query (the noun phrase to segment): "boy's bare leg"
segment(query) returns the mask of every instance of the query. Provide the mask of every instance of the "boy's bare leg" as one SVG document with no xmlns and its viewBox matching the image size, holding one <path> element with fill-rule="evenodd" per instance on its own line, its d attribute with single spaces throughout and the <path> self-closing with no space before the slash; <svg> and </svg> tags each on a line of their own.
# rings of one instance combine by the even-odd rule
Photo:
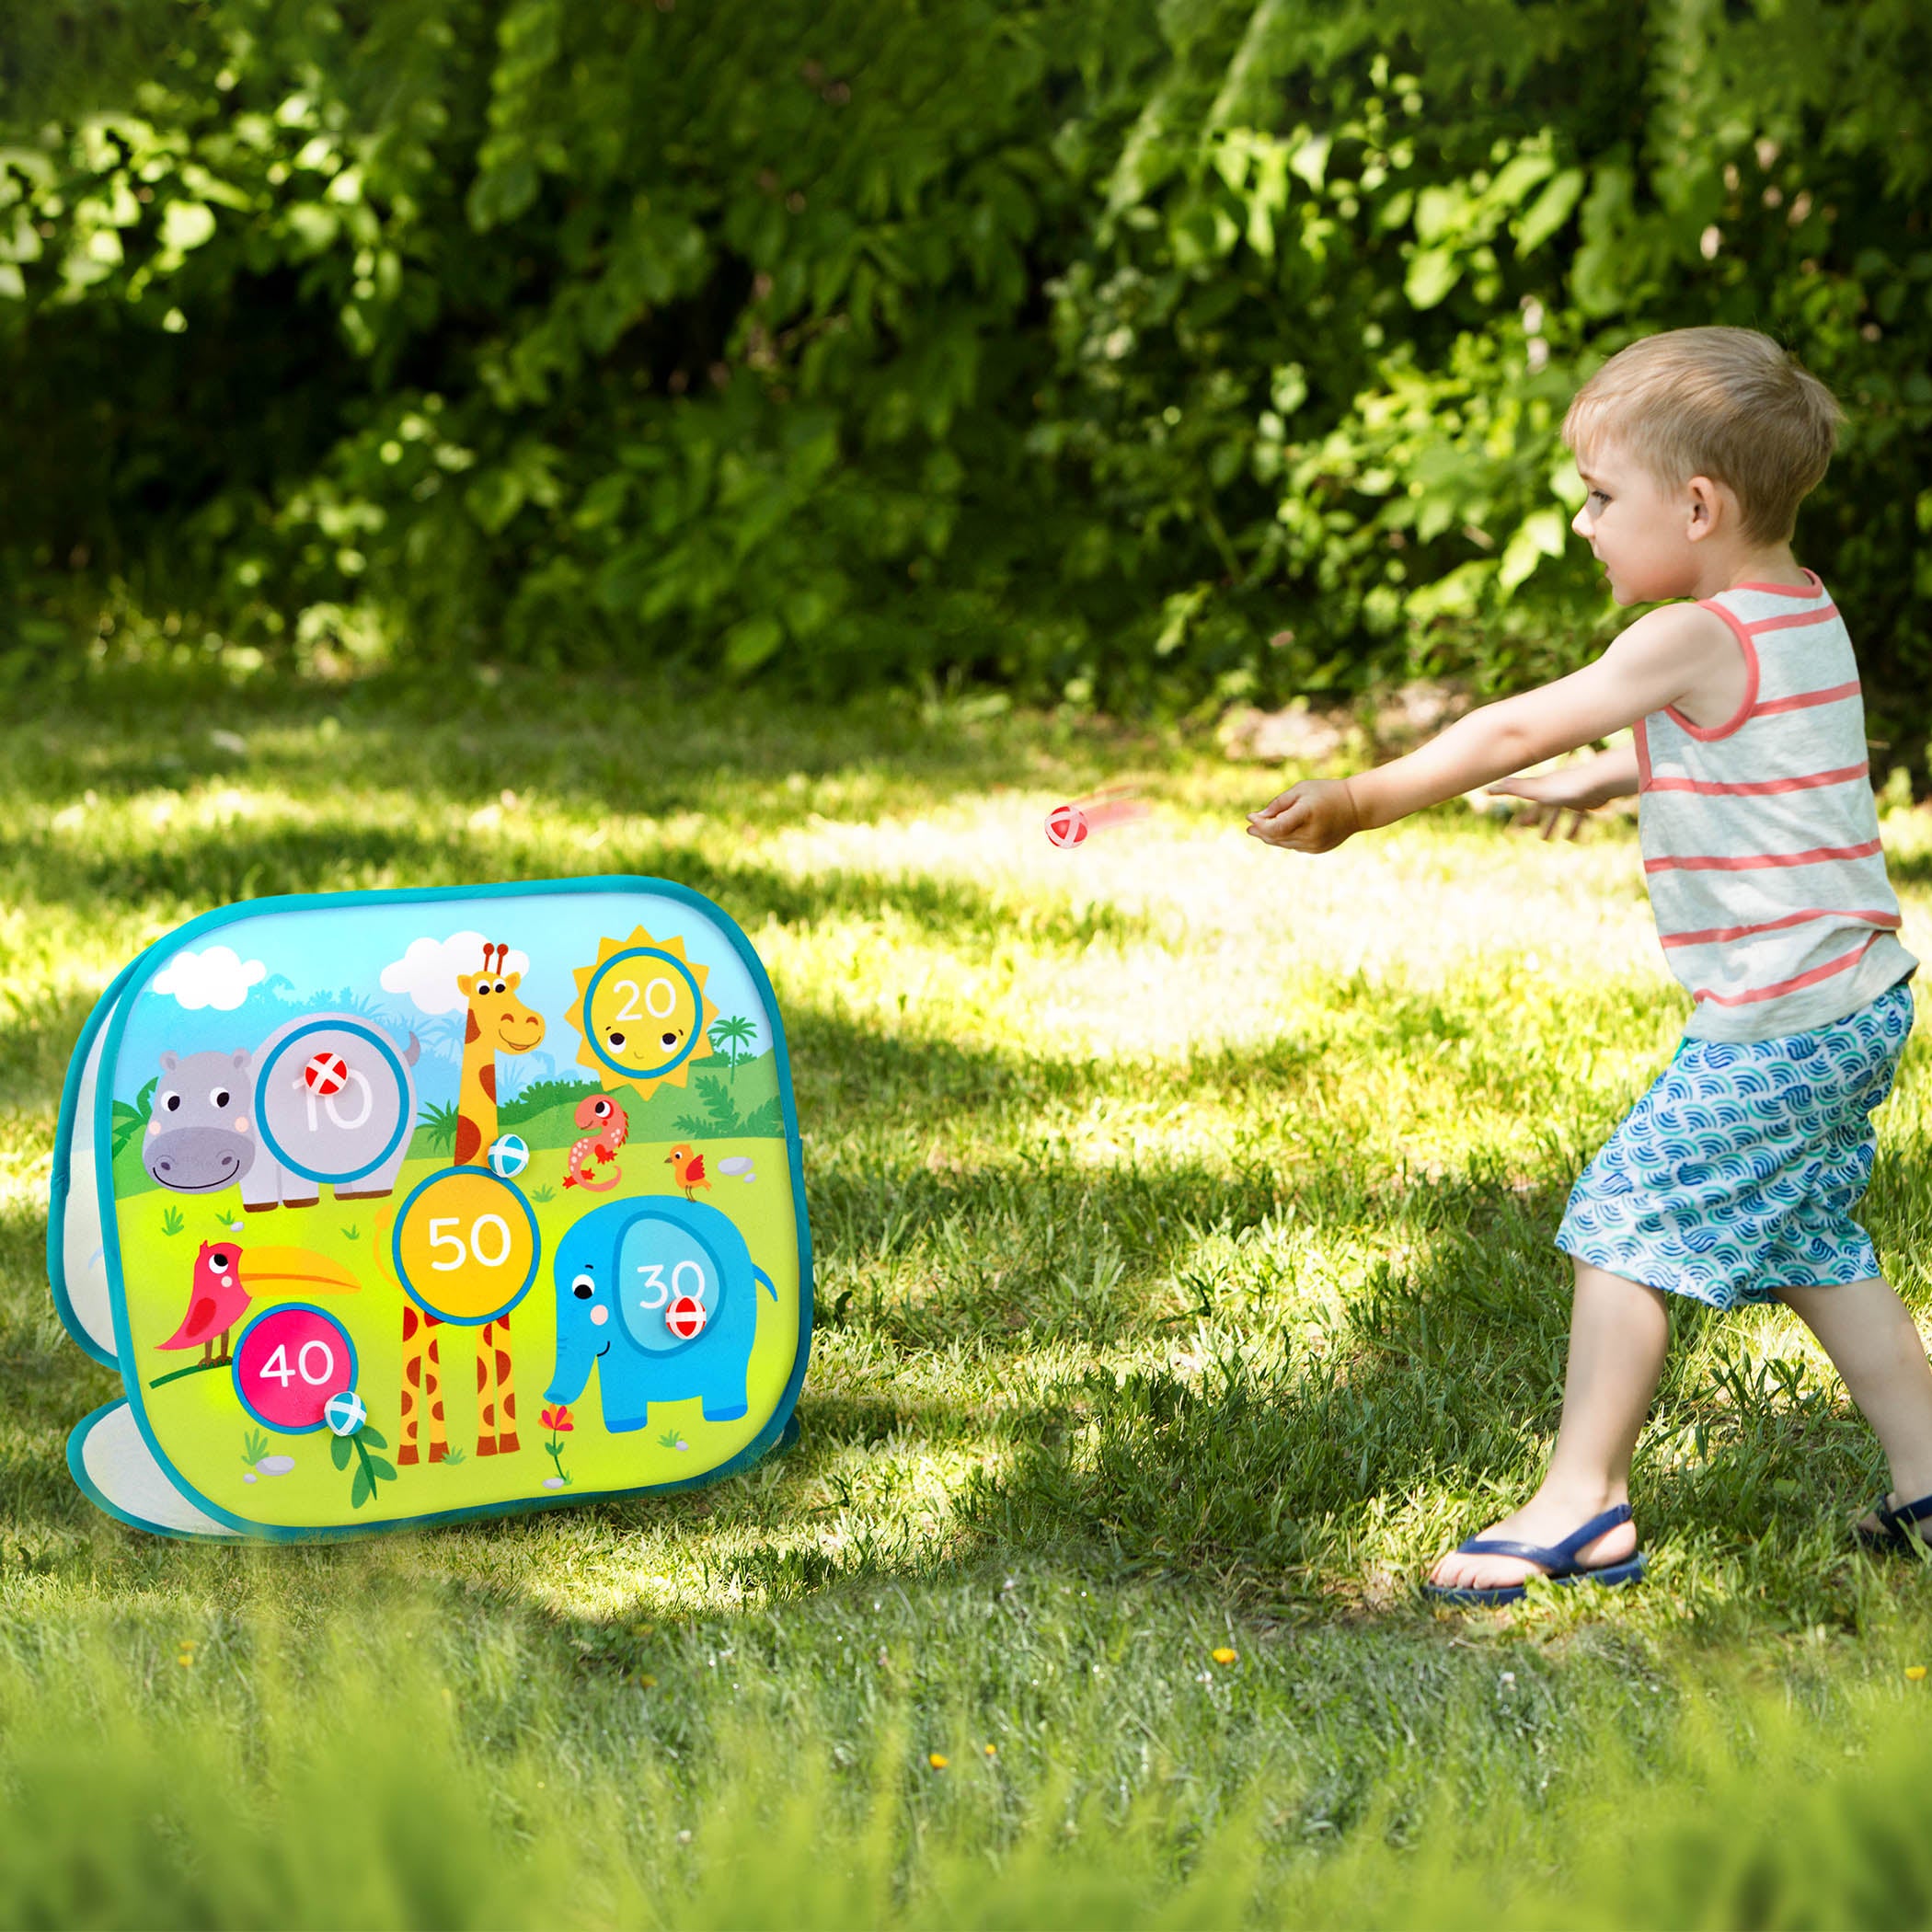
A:
<svg viewBox="0 0 1932 1932">
<path fill-rule="evenodd" d="M 1778 1293 L 1811 1330 L 1839 1373 L 1850 1395 L 1877 1434 L 1887 1458 L 1894 1489 L 1889 1500 L 1892 1504 L 1915 1501 L 1932 1492 L 1932 1364 L 1912 1317 L 1888 1282 L 1877 1277 L 1848 1284 L 1784 1289 Z M 1876 1517 L 1867 1516 L 1866 1525 L 1880 1528 Z"/>
<path fill-rule="evenodd" d="M 1664 1294 L 1578 1260 L 1562 1417 L 1551 1461 L 1535 1495 L 1522 1509 L 1480 1533 L 1546 1547 L 1560 1541 L 1605 1509 L 1626 1501 L 1632 1453 L 1660 1378 L 1669 1342 L 1669 1319 Z M 1521 1558 L 1451 1553 L 1438 1562 L 1431 1580 L 1440 1586 L 1485 1588 L 1516 1583 L 1542 1571 Z M 1581 1549 L 1578 1559 L 1593 1567 L 1617 1563 L 1636 1551 L 1635 1524 L 1625 1522 Z"/>
</svg>

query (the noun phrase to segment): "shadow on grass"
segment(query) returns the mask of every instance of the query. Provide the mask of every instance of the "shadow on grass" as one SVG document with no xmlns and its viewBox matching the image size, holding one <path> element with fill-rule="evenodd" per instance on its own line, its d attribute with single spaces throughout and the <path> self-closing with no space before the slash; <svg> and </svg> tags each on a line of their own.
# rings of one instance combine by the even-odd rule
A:
<svg viewBox="0 0 1932 1932">
<path fill-rule="evenodd" d="M 868 1395 L 805 1392 L 802 1443 L 759 1489 L 754 1478 L 653 1502 L 591 1504 L 563 1524 L 514 1520 L 454 1527 L 359 1555 L 315 1551 L 304 1562 L 461 1578 L 481 1553 L 562 1531 L 603 1544 L 635 1534 L 682 1537 L 721 1606 L 1026 1564 L 1208 1584 L 1230 1604 L 1302 1614 L 1413 1616 L 1415 1575 L 1399 1553 L 1415 1520 L 1466 1535 L 1529 1490 L 1555 1429 L 1568 1327 L 1560 1263 L 1546 1245 L 1561 1195 L 1449 1181 L 1431 1184 L 1439 1235 L 1420 1266 L 1374 1269 L 1332 1343 L 1294 1336 L 1284 1317 L 1220 1321 L 1211 1306 L 1176 1323 L 1166 1363 L 1071 1371 L 1024 1387 L 1026 1359 L 1053 1350 L 1062 1359 L 1146 1338 L 1166 1322 L 1153 1269 L 1121 1294 L 1133 1312 L 1070 1298 L 1041 1307 L 1047 1256 L 1015 1256 L 1012 1274 L 932 1310 L 854 1296 L 834 1335 L 912 1367 L 921 1353 L 1005 1357 L 1018 1379 L 995 1414 L 976 1413 L 916 1371 Z M 1777 1622 L 1804 1628 L 1853 1617 L 1842 1506 L 1870 1486 L 1870 1438 L 1838 1398 L 1747 1364 L 1725 1345 L 1720 1324 L 1693 1314 L 1681 1328 L 1633 1489 L 1651 1542 L 1724 1570 L 1726 1590 L 1774 1603 Z M 119 1391 L 115 1380 L 16 1308 L 0 1324 L 0 1397 L 10 1417 L 0 1489 L 17 1543 L 67 1569 L 103 1539 L 139 1549 L 125 1583 L 165 1573 L 172 1558 L 144 1539 L 95 1522 L 63 1470 L 63 1436 L 77 1416 Z M 853 1453 L 888 1443 L 913 1463 L 960 1454 L 981 1464 L 952 1489 L 952 1528 L 942 1540 L 914 1533 L 903 1509 L 840 1489 Z M 1223 1179 L 1184 1173 L 1066 1178 L 1075 1219 L 1115 1229 Z M 6 1273 L 27 1276 L 39 1230 L 17 1218 L 4 1232 Z M 1273 1213 L 1268 1195 L 1228 1190 L 1231 1225 Z M 831 1512 L 849 1525 L 835 1549 L 800 1533 Z M 1170 1263 L 1186 1241 L 1178 1236 L 1156 1253 Z M 1029 1299 L 1041 1320 L 1015 1325 Z M 1224 1282 L 1236 1300 L 1254 1284 Z"/>
<path fill-rule="evenodd" d="M 793 1028 L 811 1117 L 832 1123 L 815 1145 L 809 1179 L 828 1337 L 883 1367 L 877 1395 L 805 1393 L 803 1444 L 761 1491 L 750 1480 L 650 1503 L 592 1505 L 569 1518 L 602 1539 L 644 1531 L 685 1534 L 722 1600 L 788 1598 L 853 1584 L 1027 1560 L 1208 1581 L 1234 1601 L 1409 1614 L 1396 1575 L 1407 1537 L 1472 1530 L 1528 1490 L 1555 1426 L 1569 1317 L 1564 1265 L 1549 1246 L 1569 1177 L 1554 1156 L 1526 1182 L 1483 1167 L 1415 1182 L 1374 1173 L 1338 1141 L 1302 1164 L 1081 1166 L 998 1132 L 998 1118 L 1106 1090 L 1108 1067 L 874 1033 L 822 1010 L 806 1009 Z M 1814 1384 L 1745 1366 L 1713 1319 L 1685 1317 L 1636 1483 L 1646 1523 L 1776 1601 L 1781 1616 L 1821 1623 L 1846 1614 L 1843 1573 L 1800 1560 L 1869 1482 L 1871 1446 L 1860 1424 Z M 167 1549 L 99 1524 L 65 1478 L 64 1434 L 117 1384 L 58 1337 L 47 1312 L 11 1297 L 0 1308 L 0 1488 L 15 1544 L 70 1568 L 101 1539 L 141 1548 L 127 1581 L 166 1572 Z M 914 1459 L 972 1450 L 990 1433 L 995 1449 L 952 1493 L 952 1534 L 921 1538 L 890 1508 L 838 1497 L 838 1463 L 853 1447 L 897 1438 Z M 1361 1236 L 1381 1255 L 1341 1288 L 1344 1316 L 1323 1331 L 1309 1324 L 1289 1249 L 1257 1236 Z M 470 1551 L 557 1534 L 549 1518 L 453 1528 L 354 1562 L 459 1575 Z M 1283 1042 L 1244 1060 L 1245 1098 L 1286 1119 L 1323 1071 L 1319 1042 Z M 911 1144 L 928 1132 L 988 1121 L 1013 1155 L 930 1166 Z M 38 1284 L 45 1221 L 21 1210 L 0 1220 L 0 1277 Z M 970 1416 L 945 1380 L 953 1359 L 990 1367 L 997 1414 Z M 843 1548 L 805 1547 L 796 1532 L 834 1507 L 861 1521 Z M 1901 1215 L 1926 1164 L 1922 1148 L 1897 1150 L 1883 1179 Z M 27 1018 L 17 1044 L 46 1064 L 45 1026 L 78 1027 L 78 1004 Z M 848 1161 L 836 1142 L 879 1123 L 890 1137 L 883 1158 Z M 1125 1368 L 1058 1366 L 1112 1350 Z M 318 1551 L 302 1559 L 324 1573 L 352 1559 Z"/>
<path fill-rule="evenodd" d="M 513 673 L 490 688 L 456 674 L 441 681 L 385 677 L 340 687 L 266 684 L 237 689 L 170 678 L 73 693 L 0 730 L 10 784 L 25 796 L 64 800 L 88 787 L 109 799 L 212 778 L 282 784 L 316 799 L 407 785 L 446 799 L 488 803 L 508 786 L 595 812 L 673 812 L 758 799 L 761 817 L 785 823 L 816 809 L 809 787 L 821 780 L 857 782 L 879 796 L 929 799 L 935 783 L 982 790 L 1014 784 L 1018 766 L 1041 782 L 1057 771 L 1075 789 L 1131 760 L 1138 769 L 1174 762 L 1174 743 L 1106 720 L 1003 715 L 994 723 L 972 707 L 893 698 L 829 707 L 661 679 L 555 677 Z"/>
<path fill-rule="evenodd" d="M 16 995 L 0 1009 L 0 1107 L 30 1110 L 57 1109 L 72 1050 L 96 1001 L 89 995 L 71 992 L 45 990 L 34 1000 Z"/>
</svg>

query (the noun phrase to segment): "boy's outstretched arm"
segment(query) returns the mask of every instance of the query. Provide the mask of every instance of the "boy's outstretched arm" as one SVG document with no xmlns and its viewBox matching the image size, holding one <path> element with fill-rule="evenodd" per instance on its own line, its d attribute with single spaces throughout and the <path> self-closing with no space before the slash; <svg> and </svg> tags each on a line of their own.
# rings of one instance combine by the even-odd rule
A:
<svg viewBox="0 0 1932 1932">
<path fill-rule="evenodd" d="M 1723 621 L 1692 604 L 1668 605 L 1646 615 L 1620 635 L 1595 662 L 1563 679 L 1470 713 L 1413 753 L 1345 780 L 1315 780 L 1294 786 L 1250 816 L 1248 831 L 1269 844 L 1306 852 L 1326 852 L 1358 832 L 1377 827 L 1608 735 L 1713 682 L 1738 649 Z"/>
</svg>

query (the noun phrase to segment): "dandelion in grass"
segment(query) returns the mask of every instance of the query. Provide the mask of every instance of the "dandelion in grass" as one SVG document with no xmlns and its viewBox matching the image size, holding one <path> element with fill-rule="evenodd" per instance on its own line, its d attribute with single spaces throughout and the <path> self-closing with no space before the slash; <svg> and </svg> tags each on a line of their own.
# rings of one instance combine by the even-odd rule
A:
<svg viewBox="0 0 1932 1932">
<path fill-rule="evenodd" d="M 1913 1665 L 1905 1668 L 1904 1674 L 1907 1680 L 1914 1683 L 1924 1681 L 1927 1674 L 1927 1667 L 1924 1665 Z"/>
<path fill-rule="evenodd" d="M 949 1766 L 949 1759 L 947 1755 L 936 1752 L 928 1754 L 927 1761 L 930 1767 L 937 1771 L 943 1771 Z"/>
<path fill-rule="evenodd" d="M 180 1668 L 191 1668 L 196 1660 L 196 1646 L 194 1640 L 183 1639 L 178 1645 L 178 1663 Z"/>
<path fill-rule="evenodd" d="M 990 1760 L 997 1756 L 996 1746 L 991 1742 L 983 1746 L 984 1756 Z"/>
<path fill-rule="evenodd" d="M 546 1479 L 546 1487 L 567 1487 L 571 1485 L 572 1478 L 564 1468 L 562 1459 L 562 1436 L 572 1432 L 574 1425 L 568 1405 L 543 1408 L 540 1417 L 543 1426 L 551 1431 L 550 1438 L 544 1447 L 557 1467 L 557 1478 Z"/>
<path fill-rule="evenodd" d="M 1211 1656 L 1215 1663 L 1224 1667 L 1232 1665 L 1237 1661 L 1238 1653 L 1235 1649 L 1224 1646 L 1212 1650 Z"/>
</svg>

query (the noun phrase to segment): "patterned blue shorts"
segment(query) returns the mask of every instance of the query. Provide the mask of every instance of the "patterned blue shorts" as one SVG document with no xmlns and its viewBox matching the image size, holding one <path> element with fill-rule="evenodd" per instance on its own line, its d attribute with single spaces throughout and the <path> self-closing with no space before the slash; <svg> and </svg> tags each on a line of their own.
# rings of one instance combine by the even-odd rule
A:
<svg viewBox="0 0 1932 1932">
<path fill-rule="evenodd" d="M 1771 1301 L 1785 1287 L 1845 1284 L 1880 1274 L 1875 1248 L 1850 1213 L 1869 1186 L 1876 1151 L 1869 1114 L 1887 1098 L 1913 1019 L 1912 994 L 1903 981 L 1849 1018 L 1807 1032 L 1749 1043 L 1687 1040 L 1575 1184 L 1556 1244 L 1565 1253 L 1629 1279 L 1721 1308 Z"/>
</svg>

